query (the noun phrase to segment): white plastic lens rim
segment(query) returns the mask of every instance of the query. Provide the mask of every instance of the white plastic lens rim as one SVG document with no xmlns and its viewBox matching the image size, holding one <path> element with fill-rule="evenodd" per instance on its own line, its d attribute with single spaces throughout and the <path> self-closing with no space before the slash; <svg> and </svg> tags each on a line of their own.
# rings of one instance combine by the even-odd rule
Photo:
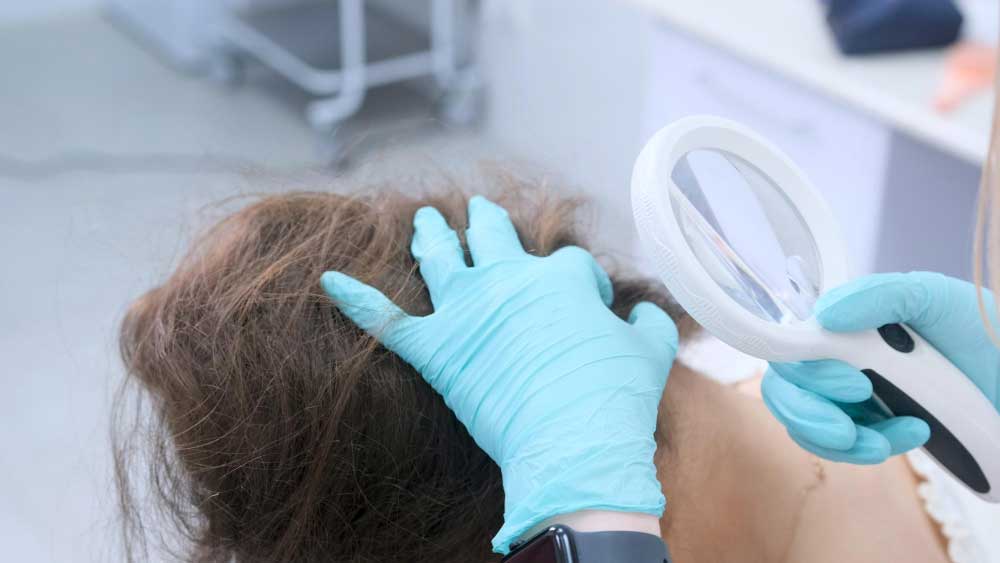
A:
<svg viewBox="0 0 1000 563">
<path fill-rule="evenodd" d="M 850 275 L 846 248 L 832 212 L 821 195 L 809 182 L 802 171 L 782 151 L 742 125 L 714 116 L 691 116 L 679 120 L 655 133 L 640 153 L 633 170 L 631 188 L 633 212 L 642 244 L 663 282 L 680 305 L 707 330 L 731 346 L 753 356 L 770 361 L 792 361 L 824 357 L 824 332 L 813 319 L 781 324 L 764 320 L 747 310 L 726 293 L 710 276 L 692 251 L 676 218 L 669 194 L 672 189 L 679 189 L 673 181 L 672 174 L 679 160 L 692 151 L 700 149 L 719 150 L 736 155 L 760 170 L 797 210 L 813 237 L 820 263 L 820 293 L 847 281 Z"/>
</svg>

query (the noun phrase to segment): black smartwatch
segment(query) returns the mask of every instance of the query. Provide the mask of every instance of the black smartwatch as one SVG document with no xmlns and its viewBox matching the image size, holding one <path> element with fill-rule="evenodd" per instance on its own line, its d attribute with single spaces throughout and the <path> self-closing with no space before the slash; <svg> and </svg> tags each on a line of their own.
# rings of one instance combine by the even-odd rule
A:
<svg viewBox="0 0 1000 563">
<path fill-rule="evenodd" d="M 567 526 L 553 525 L 528 540 L 513 544 L 511 553 L 503 559 L 501 563 L 671 563 L 666 545 L 659 536 L 640 532 L 620 531 L 588 532 L 576 532 Z"/>
</svg>

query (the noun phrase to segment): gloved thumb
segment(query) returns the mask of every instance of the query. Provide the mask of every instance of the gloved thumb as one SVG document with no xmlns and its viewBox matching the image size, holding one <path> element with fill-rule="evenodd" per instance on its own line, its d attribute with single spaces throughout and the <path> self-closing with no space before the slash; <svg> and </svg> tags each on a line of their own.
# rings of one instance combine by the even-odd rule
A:
<svg viewBox="0 0 1000 563">
<path fill-rule="evenodd" d="M 320 283 L 326 293 L 343 313 L 362 329 L 379 340 L 386 346 L 401 356 L 400 351 L 395 349 L 393 336 L 405 325 L 419 320 L 408 315 L 380 291 L 349 276 L 335 271 L 327 271 L 321 277 Z"/>
<path fill-rule="evenodd" d="M 847 283 L 821 296 L 814 307 L 817 321 L 826 329 L 838 332 L 851 332 L 875 328 L 892 323 L 904 323 L 919 324 L 919 320 L 925 317 L 933 304 L 933 288 L 940 274 L 914 272 L 905 274 L 898 273 L 869 275 Z"/>
<path fill-rule="evenodd" d="M 560 248 L 550 258 L 557 260 L 561 260 L 565 263 L 571 266 L 584 266 L 593 277 L 593 280 L 596 285 L 599 295 L 606 306 L 610 307 L 613 301 L 614 294 L 612 283 L 608 274 L 596 260 L 592 254 L 580 247 L 574 246 L 568 246 Z"/>
<path fill-rule="evenodd" d="M 641 332 L 647 340 L 656 345 L 668 347 L 676 352 L 678 346 L 679 338 L 677 327 L 669 315 L 653 302 L 640 302 L 634 306 L 629 315 L 628 322 Z"/>
</svg>

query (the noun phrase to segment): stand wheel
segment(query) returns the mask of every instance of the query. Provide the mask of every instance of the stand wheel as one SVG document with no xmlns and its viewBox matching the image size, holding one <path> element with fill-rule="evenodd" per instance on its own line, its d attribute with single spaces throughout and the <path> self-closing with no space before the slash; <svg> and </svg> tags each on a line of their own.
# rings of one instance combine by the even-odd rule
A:
<svg viewBox="0 0 1000 563">
<path fill-rule="evenodd" d="M 482 114 L 483 100 L 482 90 L 476 88 L 457 88 L 446 91 L 438 102 L 437 112 L 440 118 L 447 123 L 458 126 L 469 126 L 477 123 Z"/>
<path fill-rule="evenodd" d="M 337 171 L 343 171 L 350 167 L 351 162 L 347 147 L 341 140 L 338 131 L 339 127 L 335 126 L 329 127 L 324 130 L 317 130 L 315 137 L 315 151 L 318 161 L 325 167 Z"/>
<path fill-rule="evenodd" d="M 208 67 L 208 77 L 215 82 L 230 88 L 237 88 L 242 86 L 246 80 L 246 62 L 240 54 L 230 50 L 220 50 L 212 59 Z"/>
</svg>

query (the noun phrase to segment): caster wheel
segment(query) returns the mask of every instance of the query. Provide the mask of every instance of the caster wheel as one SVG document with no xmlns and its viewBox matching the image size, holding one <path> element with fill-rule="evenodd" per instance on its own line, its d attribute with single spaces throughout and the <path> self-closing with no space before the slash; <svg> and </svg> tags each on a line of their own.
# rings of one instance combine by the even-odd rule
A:
<svg viewBox="0 0 1000 563">
<path fill-rule="evenodd" d="M 458 126 L 467 126 L 475 124 L 481 115 L 483 102 L 481 90 L 476 89 L 457 89 L 446 92 L 438 103 L 438 116 L 447 123 Z"/>
<path fill-rule="evenodd" d="M 349 152 L 346 147 L 337 134 L 336 127 L 325 131 L 320 131 L 316 133 L 315 151 L 318 161 L 326 168 L 336 171 L 343 171 L 349 168 L 351 163 Z"/>
<path fill-rule="evenodd" d="M 246 63 L 242 57 L 236 53 L 232 52 L 221 52 L 214 57 L 208 68 L 208 75 L 211 80 L 226 87 L 235 89 L 242 86 L 246 80 Z"/>
</svg>

